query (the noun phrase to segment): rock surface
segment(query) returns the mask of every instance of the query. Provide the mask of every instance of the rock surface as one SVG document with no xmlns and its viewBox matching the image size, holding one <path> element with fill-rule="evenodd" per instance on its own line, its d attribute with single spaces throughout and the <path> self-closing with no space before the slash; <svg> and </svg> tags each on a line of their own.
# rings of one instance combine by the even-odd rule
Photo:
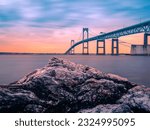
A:
<svg viewBox="0 0 150 130">
<path fill-rule="evenodd" d="M 150 88 L 139 86 L 135 84 L 130 82 L 125 78 L 115 75 L 111 74 L 107 74 L 97 70 L 94 68 L 78 64 L 73 63 L 69 61 L 59 58 L 52 58 L 47 66 L 36 70 L 18 81 L 6 86 L 0 86 L 0 112 L 66 112 L 113 112 L 150 112 Z"/>
</svg>

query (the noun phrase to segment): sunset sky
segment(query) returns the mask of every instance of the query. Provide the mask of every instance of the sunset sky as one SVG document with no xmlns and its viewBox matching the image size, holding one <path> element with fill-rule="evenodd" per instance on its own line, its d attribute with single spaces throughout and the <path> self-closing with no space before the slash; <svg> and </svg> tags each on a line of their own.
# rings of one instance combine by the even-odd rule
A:
<svg viewBox="0 0 150 130">
<path fill-rule="evenodd" d="M 82 27 L 88 27 L 90 32 L 90 36 L 93 36 L 99 34 L 99 32 L 107 32 L 128 26 L 145 21 L 149 20 L 150 8 L 150 0 L 94 0 L 0 0 L 0 52 L 24 52 L 57 53 L 62 53 L 66 51 L 70 45 L 70 40 L 73 39 L 77 41 L 81 40 Z M 136 44 L 143 44 L 143 35 L 139 34 L 132 36 L 125 37 L 119 38 L 123 41 Z M 95 52 L 95 42 L 90 42 L 90 52 Z M 121 49 L 120 53 L 121 52 L 129 52 L 130 48 L 120 45 Z M 107 40 L 107 52 L 110 52 L 110 40 Z M 81 46 L 76 48 L 76 52 L 81 52 Z"/>
</svg>

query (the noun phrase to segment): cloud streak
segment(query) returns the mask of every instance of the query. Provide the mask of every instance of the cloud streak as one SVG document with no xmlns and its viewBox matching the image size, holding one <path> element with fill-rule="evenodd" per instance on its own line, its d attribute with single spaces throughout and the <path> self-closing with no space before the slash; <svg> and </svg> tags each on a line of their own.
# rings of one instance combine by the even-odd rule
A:
<svg viewBox="0 0 150 130">
<path fill-rule="evenodd" d="M 37 52 L 42 47 L 46 50 L 42 50 L 42 52 L 46 51 L 50 48 L 59 48 L 55 51 L 59 50 L 64 52 L 69 46 L 68 42 L 72 39 L 76 39 L 79 40 L 78 36 L 82 31 L 82 27 L 89 27 L 91 32 L 91 30 L 97 34 L 100 32 L 107 32 L 126 26 L 140 22 L 140 20 L 144 21 L 149 19 L 149 15 L 150 11 L 149 9 L 150 5 L 150 0 L 127 0 L 123 1 L 117 0 L 0 0 L 0 45 L 2 45 L 0 51 L 22 51 L 26 50 L 21 47 L 25 47 L 27 50 L 25 51 L 36 51 L 35 48 L 37 48 Z M 38 44 L 38 47 L 35 45 Z"/>
<path fill-rule="evenodd" d="M 128 0 L 124 1 L 112 0 L 103 1 L 91 0 L 78 0 L 74 1 L 66 0 L 28 0 L 24 1 L 16 0 L 2 0 L 0 3 L 0 27 L 5 27 L 21 23 L 25 23 L 27 27 L 28 26 L 44 28 L 46 27 L 50 28 L 54 28 L 76 26 L 84 26 L 82 25 L 89 26 L 100 26 L 100 24 L 103 26 L 109 23 L 106 21 L 114 21 L 118 23 L 123 24 L 120 22 L 122 22 L 128 18 L 129 23 L 142 17 L 142 18 L 147 19 L 148 17 L 149 11 L 148 6 L 149 8 L 150 2 L 147 0 L 131 0 L 133 1 Z M 131 14 L 134 13 L 134 15 Z M 6 24 L 3 23 L 6 22 Z"/>
</svg>

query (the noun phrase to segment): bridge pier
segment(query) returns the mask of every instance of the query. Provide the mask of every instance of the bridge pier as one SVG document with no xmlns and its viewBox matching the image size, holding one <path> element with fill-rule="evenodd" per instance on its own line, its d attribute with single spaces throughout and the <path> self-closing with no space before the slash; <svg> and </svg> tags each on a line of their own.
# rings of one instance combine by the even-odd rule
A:
<svg viewBox="0 0 150 130">
<path fill-rule="evenodd" d="M 83 42 L 82 53 L 84 55 L 88 55 L 89 53 L 89 42 L 87 41 L 88 42 Z M 86 39 L 90 38 L 89 37 L 89 32 L 88 28 L 83 28 L 83 40 Z"/>
<path fill-rule="evenodd" d="M 145 33 L 144 36 L 144 47 L 146 48 L 148 44 L 148 38 L 150 35 L 150 33 Z"/>
<path fill-rule="evenodd" d="M 74 54 L 75 53 L 75 49 L 73 49 L 75 48 L 71 49 L 70 54 Z M 71 40 L 71 47 L 74 45 L 75 41 L 73 40 Z"/>
<path fill-rule="evenodd" d="M 105 40 L 97 40 L 97 44 L 96 53 L 98 55 L 105 55 L 106 53 L 105 44 Z M 99 53 L 99 49 L 102 49 L 102 53 Z M 99 44 L 100 42 L 102 45 L 101 47 Z"/>
<path fill-rule="evenodd" d="M 119 41 L 117 37 L 116 39 L 112 39 L 112 55 L 119 55 Z M 116 50 L 116 54 L 115 52 Z M 115 46 L 115 44 L 116 44 L 116 45 Z"/>
<path fill-rule="evenodd" d="M 145 54 L 149 53 L 148 52 L 148 38 L 150 35 L 150 33 L 145 32 L 144 35 L 144 44 L 143 49 Z"/>
</svg>

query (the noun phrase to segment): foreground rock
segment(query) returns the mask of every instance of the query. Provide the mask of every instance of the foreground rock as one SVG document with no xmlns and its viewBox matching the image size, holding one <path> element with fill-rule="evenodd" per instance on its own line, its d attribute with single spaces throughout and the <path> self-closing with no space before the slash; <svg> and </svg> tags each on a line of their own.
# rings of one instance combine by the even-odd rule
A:
<svg viewBox="0 0 150 130">
<path fill-rule="evenodd" d="M 0 112 L 150 112 L 150 89 L 143 86 L 139 86 L 135 84 L 130 82 L 126 79 L 112 74 L 106 74 L 91 67 L 86 66 L 73 63 L 66 60 L 56 58 L 52 58 L 49 62 L 49 64 L 43 68 L 38 69 L 21 79 L 7 86 L 0 86 Z"/>
</svg>

